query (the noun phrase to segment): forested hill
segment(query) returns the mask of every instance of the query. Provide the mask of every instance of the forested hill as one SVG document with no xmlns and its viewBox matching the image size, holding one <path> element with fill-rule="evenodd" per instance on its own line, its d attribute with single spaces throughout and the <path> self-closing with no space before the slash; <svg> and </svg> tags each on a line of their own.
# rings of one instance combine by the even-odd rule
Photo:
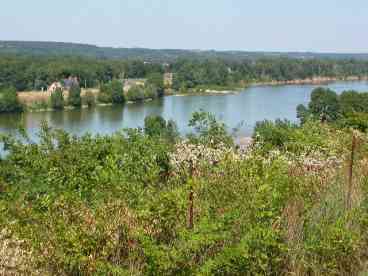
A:
<svg viewBox="0 0 368 276">
<path fill-rule="evenodd" d="M 235 61 L 248 59 L 271 58 L 286 57 L 300 59 L 353 59 L 368 60 L 368 53 L 362 54 L 322 53 L 300 52 L 258 52 L 236 51 L 193 50 L 165 49 L 126 48 L 99 47 L 94 45 L 73 43 L 53 42 L 10 41 L 0 41 L 0 54 L 19 54 L 26 55 L 63 56 L 67 55 L 111 59 L 142 59 L 146 61 L 169 62 L 181 58 L 191 58 L 198 59 L 219 58 L 231 61 Z"/>
</svg>

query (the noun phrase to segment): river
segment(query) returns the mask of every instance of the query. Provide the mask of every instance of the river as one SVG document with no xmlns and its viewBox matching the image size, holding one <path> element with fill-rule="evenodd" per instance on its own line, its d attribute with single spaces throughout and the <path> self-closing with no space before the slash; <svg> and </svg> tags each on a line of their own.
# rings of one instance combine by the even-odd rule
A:
<svg viewBox="0 0 368 276">
<path fill-rule="evenodd" d="M 234 94 L 208 95 L 168 96 L 150 102 L 129 104 L 122 106 L 114 106 L 96 107 L 91 109 L 71 110 L 48 112 L 42 112 L 18 114 L 0 114 L 0 133 L 14 133 L 19 125 L 24 126 L 31 136 L 36 137 L 41 121 L 46 120 L 52 127 L 61 128 L 78 136 L 88 132 L 94 134 L 110 134 L 125 128 L 143 126 L 144 118 L 149 115 L 160 115 L 166 119 L 172 119 L 176 121 L 180 132 L 184 134 L 190 130 L 187 125 L 192 113 L 201 109 L 212 113 L 229 126 L 229 130 L 239 127 L 238 136 L 247 136 L 251 135 L 256 122 L 265 119 L 273 120 L 279 118 L 296 121 L 296 105 L 301 104 L 308 104 L 312 90 L 320 85 L 288 85 L 284 86 L 253 86 Z M 368 81 L 359 81 L 355 82 L 335 82 L 321 86 L 329 87 L 339 93 L 345 90 L 356 90 L 362 92 L 368 92 Z"/>
</svg>

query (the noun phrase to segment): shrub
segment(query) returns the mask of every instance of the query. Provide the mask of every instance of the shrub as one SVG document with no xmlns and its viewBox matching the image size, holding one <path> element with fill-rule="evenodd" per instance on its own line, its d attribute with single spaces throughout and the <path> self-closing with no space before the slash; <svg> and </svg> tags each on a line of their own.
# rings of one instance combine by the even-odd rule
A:
<svg viewBox="0 0 368 276">
<path fill-rule="evenodd" d="M 113 80 L 110 84 L 111 93 L 112 97 L 112 102 L 115 104 L 120 104 L 124 102 L 125 100 L 123 91 L 123 87 L 122 83 L 116 80 Z"/>
<path fill-rule="evenodd" d="M 301 104 L 297 106 L 297 118 L 300 120 L 301 124 L 305 123 L 308 119 L 310 116 L 310 114 L 309 110 L 303 105 Z"/>
<path fill-rule="evenodd" d="M 287 120 L 281 120 L 279 119 L 274 122 L 268 120 L 260 121 L 262 122 L 257 122 L 254 131 L 253 137 L 256 141 L 260 139 L 265 143 L 270 145 L 273 147 L 277 147 L 282 148 L 291 138 L 291 134 L 293 130 L 297 128 L 297 125 Z"/>
<path fill-rule="evenodd" d="M 17 96 L 17 94 L 15 88 L 2 88 L 4 89 L 0 89 L 0 113 L 5 112 L 20 112 L 23 110 L 22 106 L 19 102 Z"/>
<path fill-rule="evenodd" d="M 100 92 L 98 96 L 98 101 L 104 103 L 110 103 L 119 104 L 123 103 L 125 99 L 124 97 L 122 84 L 117 80 L 113 80 L 113 81 L 107 84 L 103 84 L 100 88 Z"/>
<path fill-rule="evenodd" d="M 368 108 L 366 105 L 368 102 L 364 101 L 367 96 L 364 94 L 368 94 L 368 93 L 360 93 L 356 91 L 344 91 L 339 97 L 340 104 L 341 106 L 341 110 L 344 115 L 346 114 L 350 114 L 356 112 L 368 112 Z"/>
<path fill-rule="evenodd" d="M 144 128 L 145 134 L 149 135 L 150 137 L 154 137 L 167 139 L 171 142 L 175 142 L 179 136 L 176 123 L 175 122 L 171 120 L 167 121 L 160 116 L 147 116 L 144 121 Z"/>
<path fill-rule="evenodd" d="M 51 107 L 54 109 L 59 110 L 64 108 L 64 102 L 63 91 L 60 89 L 56 89 L 51 95 L 51 100 L 50 98 L 51 103 Z"/>
<path fill-rule="evenodd" d="M 308 120 L 300 127 L 286 121 L 264 124 L 264 133 L 275 132 L 286 139 L 283 145 L 267 143 L 272 149 L 266 153 L 261 150 L 264 144 L 256 143 L 244 153 L 224 143 L 229 139 L 224 133 L 226 126 L 218 122 L 211 114 L 200 112 L 194 114 L 190 124 L 196 129 L 191 139 L 176 143 L 158 138 L 170 124 L 157 115 L 146 119 L 146 129 L 131 129 L 109 136 L 73 136 L 61 130 L 53 130 L 46 124 L 42 125 L 38 143 L 31 143 L 25 134 L 23 138 L 0 135 L 0 142 L 6 145 L 7 154 L 0 162 L 0 229 L 7 229 L 0 232 L 0 274 L 11 275 L 16 270 L 8 270 L 10 264 L 20 270 L 18 274 L 53 275 L 354 275 L 364 274 L 367 261 L 368 229 L 368 185 L 367 135 L 355 132 L 359 140 L 354 157 L 354 184 L 349 195 L 345 162 L 351 158 L 351 130 L 336 130 L 333 125 Z M 24 263 L 28 270 L 21 271 Z M 6 265 L 4 273 L 1 260 Z"/>
<path fill-rule="evenodd" d="M 368 129 L 368 113 L 364 113 L 360 112 L 361 113 L 354 113 L 346 114 L 342 120 L 341 119 L 340 125 L 343 127 L 351 127 L 355 129 L 357 129 L 363 132 L 366 132 Z"/>
<path fill-rule="evenodd" d="M 148 75 L 147 79 L 147 83 L 150 87 L 151 86 L 155 87 L 157 96 L 163 96 L 164 92 L 164 87 L 163 74 L 159 73 L 153 73 L 149 75 Z"/>
<path fill-rule="evenodd" d="M 86 106 L 91 107 L 95 105 L 95 97 L 93 93 L 94 92 L 88 91 L 85 94 L 85 95 L 82 100 L 83 102 L 83 104 L 88 105 Z"/>
<path fill-rule="evenodd" d="M 158 97 L 158 91 L 156 87 L 152 85 L 147 85 L 144 89 L 144 98 L 147 99 L 153 99 Z"/>
<path fill-rule="evenodd" d="M 314 115 L 317 119 L 322 118 L 328 121 L 334 121 L 339 118 L 341 114 L 341 110 L 339 100 L 337 94 L 333 91 L 329 89 L 323 88 L 317 88 L 312 91 L 311 98 L 309 105 L 310 112 Z"/>
<path fill-rule="evenodd" d="M 126 99 L 129 101 L 142 101 L 146 98 L 145 97 L 144 87 L 138 86 L 134 86 L 130 88 L 128 92 L 127 90 L 126 97 Z"/>
<path fill-rule="evenodd" d="M 82 103 L 81 94 L 81 88 L 78 86 L 80 85 L 72 85 L 72 86 L 69 91 L 68 104 L 75 107 L 80 107 Z"/>
<path fill-rule="evenodd" d="M 198 112 L 194 112 L 189 122 L 188 126 L 194 128 L 194 133 L 191 135 L 189 137 L 192 143 L 199 143 L 216 147 L 217 145 L 224 144 L 229 146 L 233 146 L 233 140 L 231 136 L 230 137 L 226 130 L 226 126 L 222 122 L 218 122 L 213 114 L 202 111 Z"/>
</svg>

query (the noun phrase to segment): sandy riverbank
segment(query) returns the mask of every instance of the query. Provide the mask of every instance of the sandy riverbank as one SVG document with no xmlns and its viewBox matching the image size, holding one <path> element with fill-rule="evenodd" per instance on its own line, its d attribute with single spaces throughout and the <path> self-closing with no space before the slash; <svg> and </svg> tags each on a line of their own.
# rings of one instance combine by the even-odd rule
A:
<svg viewBox="0 0 368 276">
<path fill-rule="evenodd" d="M 267 86 L 288 85 L 304 85 L 302 84 L 311 85 L 316 85 L 339 81 L 368 81 L 368 76 L 356 77 L 358 76 L 352 76 L 348 77 L 341 78 L 333 77 L 319 77 L 303 79 L 290 80 L 280 81 L 272 80 L 274 81 L 264 82 L 255 82 L 250 85 L 252 86 Z"/>
</svg>

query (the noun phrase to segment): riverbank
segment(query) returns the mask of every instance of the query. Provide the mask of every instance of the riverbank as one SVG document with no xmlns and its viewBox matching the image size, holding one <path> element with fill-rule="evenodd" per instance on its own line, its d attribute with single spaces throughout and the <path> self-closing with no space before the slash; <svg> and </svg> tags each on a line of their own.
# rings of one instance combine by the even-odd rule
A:
<svg viewBox="0 0 368 276">
<path fill-rule="evenodd" d="M 170 90 L 165 91 L 164 96 L 178 96 L 223 95 L 236 94 L 244 90 L 249 87 L 262 86 L 271 86 L 294 85 L 323 85 L 334 82 L 343 81 L 368 81 L 368 76 L 351 76 L 342 78 L 334 77 L 317 77 L 313 78 L 278 81 L 274 80 L 270 81 L 257 81 L 245 83 L 245 82 L 240 86 L 231 85 L 227 86 L 211 86 L 209 87 L 203 86 L 191 89 L 185 92 Z M 31 112 L 53 111 L 53 109 L 49 107 L 48 103 L 51 96 L 51 92 L 33 91 L 28 91 L 24 92 L 18 92 L 18 98 L 20 103 L 26 107 L 25 110 Z M 96 88 L 91 89 L 82 89 L 81 96 L 83 99 L 89 92 L 96 100 L 100 91 Z M 69 91 L 64 91 L 64 99 L 67 100 L 69 95 Z M 96 102 L 96 105 L 104 106 L 109 104 L 100 103 Z M 132 101 L 127 101 L 128 104 L 137 103 Z M 148 102 L 146 100 L 142 102 Z"/>
<path fill-rule="evenodd" d="M 368 76 L 349 76 L 347 77 L 318 77 L 302 79 L 288 80 L 279 81 L 275 80 L 267 81 L 259 81 L 249 82 L 244 85 L 240 87 L 234 86 L 221 88 L 216 89 L 212 88 L 195 88 L 183 93 L 184 92 L 173 93 L 169 95 L 181 96 L 204 95 L 212 94 L 213 95 L 217 95 L 236 94 L 245 89 L 249 87 L 260 86 L 271 86 L 294 85 L 323 85 L 334 82 L 343 81 L 368 81 Z"/>
<path fill-rule="evenodd" d="M 108 106 L 97 106 L 92 108 L 78 109 L 52 112 L 26 112 L 22 114 L 6 113 L 0 115 L 0 130 L 1 134 L 15 133 L 20 123 L 31 135 L 32 139 L 37 140 L 36 132 L 43 121 L 47 121 L 51 127 L 64 129 L 78 136 L 88 133 L 95 135 L 100 134 L 110 134 L 125 128 L 143 127 L 144 117 L 152 114 L 159 115 L 167 119 L 172 119 L 176 121 L 179 132 L 184 135 L 188 133 L 187 121 L 192 113 L 202 109 L 213 114 L 230 127 L 229 132 L 235 131 L 237 137 L 250 137 L 257 121 L 267 120 L 286 119 L 293 122 L 297 120 L 296 115 L 296 107 L 300 104 L 306 105 L 311 93 L 315 86 L 311 85 L 288 85 L 284 87 L 270 86 L 260 86 L 250 87 L 236 95 L 228 95 L 214 96 L 207 94 L 199 97 L 195 95 L 186 97 L 164 97 L 145 103 Z M 363 82 L 337 82 L 329 84 L 329 88 L 339 93 L 349 90 L 368 92 L 368 82 Z"/>
<path fill-rule="evenodd" d="M 253 86 L 269 86 L 290 85 L 304 85 L 302 84 L 309 85 L 321 85 L 326 84 L 331 82 L 344 81 L 368 81 L 368 76 L 351 76 L 347 77 L 318 77 L 303 79 L 288 80 L 280 81 L 274 80 L 270 81 L 258 82 L 254 82 L 249 85 Z"/>
</svg>

